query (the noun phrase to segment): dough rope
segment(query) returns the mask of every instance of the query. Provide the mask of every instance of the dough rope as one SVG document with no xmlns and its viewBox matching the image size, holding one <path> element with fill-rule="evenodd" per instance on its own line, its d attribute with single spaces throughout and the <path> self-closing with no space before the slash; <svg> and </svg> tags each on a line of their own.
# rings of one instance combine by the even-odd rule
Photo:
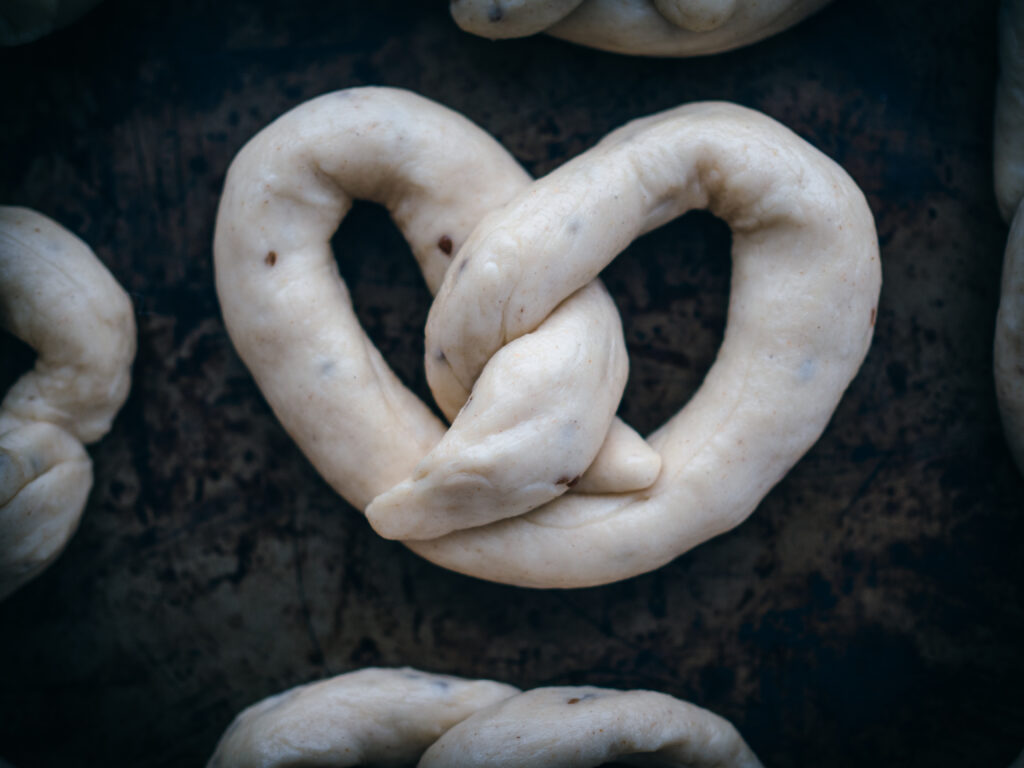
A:
<svg viewBox="0 0 1024 768">
<path fill-rule="evenodd" d="M 1024 0 L 1004 0 L 1000 8 L 999 23 L 999 46 L 1000 76 L 997 86 L 994 125 L 994 172 L 996 197 L 1002 217 L 1011 223 L 1004 257 L 999 309 L 997 314 L 994 347 L 994 373 L 998 403 L 1005 435 L 1018 468 L 1024 473 L 1024 201 L 1024 66 Z"/>
<path fill-rule="evenodd" d="M 684 57 L 718 53 L 751 44 L 787 29 L 827 5 L 830 0 L 450 0 L 450 12 L 459 27 L 468 32 L 491 39 L 523 37 L 543 32 L 574 43 L 623 54 Z"/>
<path fill-rule="evenodd" d="M 544 687 L 523 693 L 514 687 L 490 681 L 474 681 L 404 669 L 371 668 L 300 686 L 251 706 L 237 717 L 220 740 L 207 768 L 282 768 L 299 764 L 329 767 L 403 765 L 487 768 L 539 765 L 560 768 L 598 766 L 617 760 L 654 759 L 659 766 L 697 768 L 760 768 L 760 762 L 729 722 L 711 712 L 663 694 L 647 691 L 619 691 L 589 687 Z"/>
<path fill-rule="evenodd" d="M 862 193 L 838 166 L 767 116 L 727 103 L 694 104 L 630 123 L 547 177 L 532 183 L 499 145 L 457 114 L 409 93 L 387 89 L 356 89 L 318 98 L 283 116 L 251 141 L 231 165 L 220 207 L 214 246 L 218 293 L 230 335 L 281 422 L 326 479 L 380 531 L 440 565 L 485 579 L 536 587 L 576 587 L 606 583 L 648 571 L 741 522 L 817 438 L 868 351 L 881 276 L 874 225 Z M 681 412 L 645 443 L 613 417 L 625 376 L 621 328 L 607 293 L 594 277 L 635 237 L 697 206 L 710 209 L 734 227 L 734 272 L 725 342 L 703 386 Z M 454 420 L 449 431 L 395 378 L 359 326 L 330 251 L 330 238 L 355 196 L 385 203 L 409 243 L 431 290 L 438 293 L 428 321 L 425 354 L 429 384 L 441 409 Z"/>
<path fill-rule="evenodd" d="M 13 385 L 0 404 L 0 599 L 6 596 L 47 567 L 58 556 L 77 527 L 92 481 L 92 464 L 82 444 L 94 442 L 106 434 L 130 387 L 130 366 L 135 352 L 135 327 L 131 304 L 126 294 L 85 243 L 47 217 L 25 208 L 0 207 L 0 325 L 37 351 L 36 365 Z"/>
</svg>

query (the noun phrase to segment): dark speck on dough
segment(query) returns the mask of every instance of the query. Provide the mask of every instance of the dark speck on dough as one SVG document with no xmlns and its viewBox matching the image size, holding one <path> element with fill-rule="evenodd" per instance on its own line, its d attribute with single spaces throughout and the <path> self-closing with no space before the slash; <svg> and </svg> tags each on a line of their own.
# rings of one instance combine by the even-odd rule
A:
<svg viewBox="0 0 1024 768">
<path fill-rule="evenodd" d="M 264 260 L 268 266 L 273 267 L 276 263 L 277 259 L 277 255 L 275 251 L 269 251 L 266 256 Z"/>
<path fill-rule="evenodd" d="M 437 352 L 437 359 L 442 362 L 446 362 L 447 360 L 445 353 L 440 348 Z"/>
<path fill-rule="evenodd" d="M 442 252 L 447 255 L 451 255 L 453 248 L 453 243 L 451 239 L 448 235 L 443 235 L 438 242 L 438 246 Z"/>
<path fill-rule="evenodd" d="M 580 699 L 575 697 L 574 698 L 570 698 L 567 702 L 567 704 L 571 704 L 570 705 L 578 703 Z"/>
<path fill-rule="evenodd" d="M 580 480 L 582 476 L 578 475 L 571 478 L 563 474 L 556 482 L 557 485 L 565 485 L 570 488 L 574 487 Z"/>
<path fill-rule="evenodd" d="M 489 21 L 493 22 L 497 22 L 503 19 L 504 15 L 504 12 L 500 5 L 496 3 L 494 6 L 489 9 L 488 13 L 488 17 Z"/>
</svg>

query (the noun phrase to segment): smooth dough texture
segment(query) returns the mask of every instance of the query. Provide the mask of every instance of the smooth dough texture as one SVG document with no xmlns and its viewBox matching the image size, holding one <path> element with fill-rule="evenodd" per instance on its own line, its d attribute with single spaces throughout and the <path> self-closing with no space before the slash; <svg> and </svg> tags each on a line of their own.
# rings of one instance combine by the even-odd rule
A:
<svg viewBox="0 0 1024 768">
<path fill-rule="evenodd" d="M 221 739 L 207 768 L 283 768 L 295 766 L 412 766 L 444 768 L 486 768 L 532 766 L 559 768 L 597 766 L 608 763 L 687 768 L 759 768 L 760 763 L 731 724 L 713 713 L 663 694 L 647 691 L 624 692 L 590 687 L 543 688 L 524 693 L 511 686 L 489 681 L 471 681 L 407 669 L 365 669 L 299 687 L 260 702 L 240 713 Z"/>
<path fill-rule="evenodd" d="M 130 384 L 130 368 L 135 352 L 135 326 L 131 304 L 126 294 L 85 243 L 45 216 L 24 208 L 0 207 L 0 325 L 37 351 L 36 366 L 17 381 L 0 404 L 0 599 L 45 569 L 57 557 L 77 527 L 92 481 L 91 462 L 82 445 L 102 438 L 126 398 Z"/>
<path fill-rule="evenodd" d="M 589 687 L 554 687 L 531 690 L 483 709 L 452 728 L 428 749 L 419 763 L 420 768 L 518 768 L 522 766 L 544 766 L 548 768 L 589 768 L 613 762 L 635 765 L 654 765 L 664 768 L 761 768 L 761 763 L 729 722 L 706 710 L 664 694 L 650 691 L 620 691 Z"/>
<path fill-rule="evenodd" d="M 385 669 L 369 668 L 294 688 L 250 706 L 236 718 L 219 742 L 207 768 L 291 768 L 295 766 L 342 768 L 348 766 L 408 766 L 415 763 L 426 748 L 454 725 L 480 709 L 519 693 L 514 687 L 492 681 L 472 681 L 408 669 Z"/>
<path fill-rule="evenodd" d="M 654 569 L 695 545 L 740 523 L 817 438 L 868 351 L 881 276 L 874 223 L 861 192 L 836 164 L 763 114 L 727 103 L 694 104 L 632 122 L 549 176 L 532 184 L 499 146 L 461 117 L 412 94 L 386 89 L 358 89 L 321 97 L 283 116 L 246 146 L 232 165 L 219 211 L 215 247 L 218 292 L 230 335 L 279 418 L 328 481 L 366 514 L 375 528 L 443 566 L 485 579 L 536 587 L 576 587 L 606 583 Z M 717 361 L 692 401 L 644 444 L 628 427 L 611 420 L 620 393 L 621 327 L 597 275 L 633 238 L 693 208 L 708 208 L 734 229 L 734 270 L 726 337 Z M 440 289 L 428 322 L 425 354 L 430 387 L 445 414 L 455 417 L 449 432 L 398 382 L 359 327 L 328 244 L 353 195 L 385 203 L 411 246 L 432 291 Z"/>
<path fill-rule="evenodd" d="M 542 32 L 579 44 L 623 54 L 684 57 L 717 53 L 748 45 L 785 30 L 828 4 L 829 0 L 450 0 L 450 11 L 457 24 L 465 31 L 491 39 L 522 37 Z"/>
</svg>

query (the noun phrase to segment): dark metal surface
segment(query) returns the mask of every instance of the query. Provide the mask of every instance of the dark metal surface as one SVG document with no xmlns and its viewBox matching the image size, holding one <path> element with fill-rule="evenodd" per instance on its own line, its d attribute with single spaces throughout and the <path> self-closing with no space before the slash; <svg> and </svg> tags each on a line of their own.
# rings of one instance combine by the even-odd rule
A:
<svg viewBox="0 0 1024 768">
<path fill-rule="evenodd" d="M 989 170 L 995 4 L 843 0 L 786 34 L 739 52 L 697 60 L 638 60 L 592 51 L 544 38 L 493 44 L 459 32 L 440 3 L 240 0 L 220 3 L 107 1 L 79 23 L 35 45 L 1 52 L 0 201 L 37 207 L 90 242 L 135 300 L 141 339 L 132 394 L 109 436 L 92 449 L 97 480 L 80 530 L 56 566 L 0 606 L 0 755 L 20 766 L 181 766 L 202 764 L 233 714 L 256 699 L 303 681 L 371 664 L 404 665 L 525 685 L 568 683 L 655 688 L 693 701 L 730 717 L 768 766 L 1005 766 L 1024 744 L 1024 514 L 1024 486 L 1001 439 L 991 378 L 991 341 L 1005 228 L 997 217 Z M 873 349 L 823 438 L 744 525 L 648 575 L 607 587 L 569 592 L 528 591 L 490 584 L 441 570 L 377 536 L 314 472 L 274 419 L 225 335 L 213 289 L 210 247 L 216 202 L 227 165 L 245 140 L 282 111 L 320 92 L 363 84 L 405 86 L 463 112 L 501 140 L 535 175 L 545 173 L 631 118 L 697 99 L 727 99 L 765 110 L 839 161 L 864 188 L 877 219 L 885 279 Z M 644 432 L 657 425 L 696 389 L 722 338 L 729 270 L 727 228 L 697 213 L 637 242 L 605 274 L 624 317 L 633 365 L 623 415 Z M 423 393 L 422 330 L 429 299 L 403 242 L 381 211 L 359 205 L 334 241 L 364 323 L 402 377 Z M 8 339 L 0 349 L 5 361 L 26 359 Z"/>
</svg>

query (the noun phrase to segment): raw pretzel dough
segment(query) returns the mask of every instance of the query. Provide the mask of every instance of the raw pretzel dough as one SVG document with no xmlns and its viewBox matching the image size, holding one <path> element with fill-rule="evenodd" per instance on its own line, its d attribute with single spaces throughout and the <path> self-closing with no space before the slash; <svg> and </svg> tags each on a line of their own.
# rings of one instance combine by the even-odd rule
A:
<svg viewBox="0 0 1024 768">
<path fill-rule="evenodd" d="M 716 53 L 748 45 L 785 30 L 828 4 L 829 0 L 493 0 L 492 0 L 450 0 L 450 11 L 457 24 L 465 31 L 492 39 L 521 37 L 543 32 L 576 43 L 618 53 L 655 56 L 692 56 Z"/>
<path fill-rule="evenodd" d="M 1024 472 L 1024 212 L 1024 72 L 1024 0 L 1004 0 L 1000 8 L 999 27 L 1000 78 L 997 86 L 994 141 L 994 168 L 996 196 L 1003 218 L 1012 221 L 1004 258 L 1000 303 L 996 323 L 994 351 L 994 372 L 997 394 L 1005 435 L 1018 467 Z"/>
<path fill-rule="evenodd" d="M 207 768 L 288 768 L 301 765 L 340 768 L 347 766 L 401 766 L 414 764 L 424 750 L 452 726 L 482 708 L 518 693 L 517 688 L 492 681 L 470 681 L 448 676 L 429 674 L 410 669 L 383 669 L 369 668 L 294 688 L 251 706 L 238 716 L 220 740 Z"/>
<path fill-rule="evenodd" d="M 521 766 L 544 766 L 548 768 L 589 768 L 614 762 L 632 765 L 653 765 L 662 768 L 761 768 L 761 763 L 728 721 L 706 710 L 664 694 L 650 691 L 620 691 L 589 687 L 556 687 L 531 690 L 481 710 L 453 727 L 426 751 L 419 763 L 419 768 L 517 768 Z"/>
<path fill-rule="evenodd" d="M 246 146 L 231 167 L 219 211 L 215 245 L 218 290 L 230 335 L 280 419 L 322 474 L 380 530 L 441 565 L 479 577 L 526 586 L 571 587 L 602 584 L 654 569 L 695 545 L 740 523 L 820 434 L 868 349 L 881 277 L 874 224 L 861 192 L 839 167 L 776 122 L 749 109 L 717 103 L 691 105 L 630 123 L 551 175 L 532 184 L 500 147 L 461 117 L 411 94 L 387 89 L 358 89 L 321 97 L 283 116 Z M 727 334 L 717 361 L 693 401 L 648 440 L 661 456 L 661 472 L 649 488 L 648 457 L 626 426 L 613 426 L 600 444 L 618 398 L 620 329 L 603 288 L 592 278 L 636 236 L 694 207 L 707 207 L 733 226 L 735 259 Z M 395 378 L 359 327 L 330 252 L 329 240 L 352 195 L 384 202 L 404 233 L 433 291 L 445 280 L 428 322 L 427 371 L 435 397 L 445 413 L 457 416 L 449 433 Z M 525 515 L 520 512 L 569 488 L 596 451 L 590 492 L 619 482 L 615 493 L 565 494 Z"/>
<path fill-rule="evenodd" d="M 0 325 L 34 348 L 38 355 L 34 369 L 19 379 L 0 403 L 0 599 L 45 569 L 57 557 L 76 528 L 92 482 L 92 464 L 82 445 L 102 438 L 126 398 L 130 383 L 130 368 L 135 350 L 135 325 L 129 298 L 85 243 L 45 216 L 24 208 L 0 207 Z"/>
<path fill-rule="evenodd" d="M 238 716 L 221 739 L 207 768 L 286 768 L 290 766 L 396 766 L 417 764 L 423 768 L 550 766 L 598 766 L 613 760 L 625 764 L 688 768 L 760 768 L 760 763 L 730 723 L 710 712 L 666 695 L 647 691 L 624 692 L 590 687 L 541 688 L 523 694 L 511 686 L 489 681 L 471 681 L 407 669 L 367 669 L 300 686 L 251 706 Z"/>
</svg>

